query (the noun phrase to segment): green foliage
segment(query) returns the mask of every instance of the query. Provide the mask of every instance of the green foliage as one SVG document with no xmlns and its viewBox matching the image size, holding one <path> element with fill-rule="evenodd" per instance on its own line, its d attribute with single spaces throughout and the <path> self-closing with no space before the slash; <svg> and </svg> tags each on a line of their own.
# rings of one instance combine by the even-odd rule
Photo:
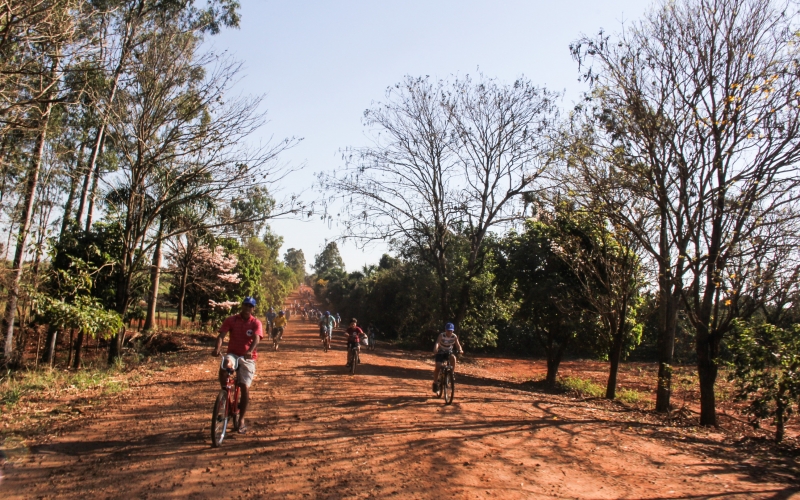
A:
<svg viewBox="0 0 800 500">
<path fill-rule="evenodd" d="M 560 381 L 560 385 L 564 390 L 575 393 L 582 396 L 599 398 L 605 395 L 605 388 L 592 382 L 591 380 L 574 377 L 566 377 Z"/>
<path fill-rule="evenodd" d="M 119 263 L 123 257 L 122 232 L 119 223 L 95 223 L 90 231 L 86 232 L 77 228 L 72 228 L 60 235 L 59 240 L 51 240 L 50 250 L 51 256 L 51 274 L 46 277 L 43 290 L 50 296 L 67 301 L 77 293 L 76 286 L 86 290 L 107 309 L 117 310 L 117 288 L 120 278 Z M 146 277 L 138 277 L 133 284 L 134 298 L 143 297 L 147 284 Z"/>
<path fill-rule="evenodd" d="M 284 255 L 284 262 L 295 274 L 300 282 L 304 279 L 306 271 L 305 269 L 306 263 L 305 257 L 303 251 L 300 249 L 289 248 Z"/>
<path fill-rule="evenodd" d="M 524 337 L 531 337 L 549 356 L 556 356 L 578 337 L 586 338 L 596 327 L 596 321 L 582 313 L 584 304 L 578 280 L 574 272 L 553 250 L 554 242 L 562 228 L 542 220 L 531 220 L 526 223 L 524 233 L 512 232 L 499 243 L 498 254 L 498 282 L 505 295 L 514 303 L 513 318 L 516 327 L 507 329 L 507 333 L 514 337 L 505 339 L 504 343 L 511 347 L 532 346 Z"/>
<path fill-rule="evenodd" d="M 42 294 L 36 294 L 34 298 L 34 311 L 48 324 L 60 329 L 74 328 L 93 338 L 109 338 L 123 327 L 122 319 L 116 312 L 105 310 L 97 300 L 89 296 L 83 295 L 78 296 L 70 303 Z"/>
<path fill-rule="evenodd" d="M 329 273 L 337 271 L 344 271 L 345 267 L 336 242 L 332 240 L 332 242 L 327 243 L 320 254 L 315 255 L 315 260 L 313 268 L 317 274 L 322 277 Z"/>
<path fill-rule="evenodd" d="M 776 429 L 775 440 L 779 442 L 783 439 L 785 424 L 797 410 L 800 403 L 800 325 L 783 328 L 763 322 L 750 322 L 736 321 L 734 333 L 728 345 L 732 356 L 730 378 L 735 381 L 737 389 L 736 399 L 749 402 L 744 411 L 751 416 L 751 424 L 757 428 L 761 420 L 770 418 Z"/>
<path fill-rule="evenodd" d="M 58 329 L 75 329 L 93 338 L 109 338 L 123 327 L 122 317 L 117 313 L 106 308 L 116 306 L 114 299 L 114 282 L 119 277 L 115 272 L 116 258 L 114 254 L 120 250 L 118 243 L 107 239 L 118 235 L 118 226 L 98 224 L 95 230 L 89 232 L 75 231 L 64 234 L 60 242 L 54 242 L 51 247 L 52 265 L 45 281 L 44 291 L 33 293 L 33 309 L 41 320 Z"/>
<path fill-rule="evenodd" d="M 617 394 L 617 399 L 623 402 L 630 404 L 635 404 L 639 403 L 644 399 L 642 394 L 638 391 L 631 389 L 620 389 Z"/>
</svg>

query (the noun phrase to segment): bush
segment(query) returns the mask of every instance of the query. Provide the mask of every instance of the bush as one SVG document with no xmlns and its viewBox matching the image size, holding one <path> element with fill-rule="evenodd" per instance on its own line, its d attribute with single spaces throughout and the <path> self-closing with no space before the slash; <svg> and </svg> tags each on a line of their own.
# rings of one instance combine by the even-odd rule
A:
<svg viewBox="0 0 800 500">
<path fill-rule="evenodd" d="M 603 397 L 605 394 L 605 388 L 589 380 L 575 377 L 566 377 L 560 381 L 560 385 L 563 390 L 587 397 Z"/>
</svg>

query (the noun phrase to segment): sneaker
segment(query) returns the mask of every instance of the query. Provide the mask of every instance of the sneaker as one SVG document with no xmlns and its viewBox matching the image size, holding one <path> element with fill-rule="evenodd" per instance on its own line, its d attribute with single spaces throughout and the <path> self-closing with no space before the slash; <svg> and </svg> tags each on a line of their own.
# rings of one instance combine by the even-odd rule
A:
<svg viewBox="0 0 800 500">
<path fill-rule="evenodd" d="M 432 391 L 435 393 L 439 392 L 438 391 L 438 383 L 434 382 L 432 386 Z"/>
</svg>

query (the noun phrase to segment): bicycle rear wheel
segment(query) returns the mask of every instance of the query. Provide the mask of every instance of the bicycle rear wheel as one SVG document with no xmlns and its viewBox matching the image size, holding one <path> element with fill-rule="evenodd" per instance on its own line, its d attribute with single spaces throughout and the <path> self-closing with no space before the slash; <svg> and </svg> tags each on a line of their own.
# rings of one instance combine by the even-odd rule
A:
<svg viewBox="0 0 800 500">
<path fill-rule="evenodd" d="M 436 394 L 435 392 L 437 398 L 442 397 L 443 393 L 444 385 L 444 377 L 442 372 L 441 371 L 437 381 L 437 389 Z"/>
<path fill-rule="evenodd" d="M 444 381 L 444 394 L 445 404 L 449 405 L 453 402 L 455 388 L 454 375 L 452 371 L 448 371 L 445 376 Z"/>
<path fill-rule="evenodd" d="M 229 418 L 228 405 L 228 394 L 226 390 L 221 390 L 218 394 L 214 406 L 212 414 L 211 431 L 212 447 L 219 447 L 224 439 L 226 432 Z"/>
</svg>

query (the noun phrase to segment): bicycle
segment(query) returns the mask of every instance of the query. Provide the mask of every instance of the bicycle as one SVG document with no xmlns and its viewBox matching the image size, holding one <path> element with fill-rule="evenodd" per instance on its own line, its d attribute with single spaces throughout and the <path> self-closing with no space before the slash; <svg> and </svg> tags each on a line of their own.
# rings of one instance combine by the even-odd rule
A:
<svg viewBox="0 0 800 500">
<path fill-rule="evenodd" d="M 239 404 L 240 388 L 236 382 L 238 378 L 236 372 L 239 361 L 244 357 L 237 357 L 234 369 L 227 368 L 228 376 L 225 388 L 220 390 L 216 399 L 212 413 L 211 433 L 212 443 L 212 447 L 219 447 L 223 441 L 225 437 L 229 421 L 232 419 L 235 431 L 239 429 Z"/>
<path fill-rule="evenodd" d="M 322 326 L 320 328 L 320 335 L 324 353 L 327 353 L 329 349 L 329 341 L 328 343 L 329 338 L 327 330 L 328 329 Z"/>
<path fill-rule="evenodd" d="M 454 398 L 455 387 L 454 368 L 451 362 L 450 356 L 453 355 L 450 351 L 445 364 L 441 368 L 439 372 L 439 376 L 437 381 L 438 385 L 436 394 L 437 398 L 443 396 L 446 405 L 451 405 Z"/>
<path fill-rule="evenodd" d="M 279 343 L 282 338 L 282 336 L 284 329 L 283 327 L 273 327 L 272 332 L 273 350 L 277 352 Z"/>
<path fill-rule="evenodd" d="M 356 371 L 356 365 L 360 363 L 360 359 L 358 343 L 354 343 L 349 349 L 348 354 L 348 364 L 350 371 L 351 375 L 354 375 Z"/>
</svg>

